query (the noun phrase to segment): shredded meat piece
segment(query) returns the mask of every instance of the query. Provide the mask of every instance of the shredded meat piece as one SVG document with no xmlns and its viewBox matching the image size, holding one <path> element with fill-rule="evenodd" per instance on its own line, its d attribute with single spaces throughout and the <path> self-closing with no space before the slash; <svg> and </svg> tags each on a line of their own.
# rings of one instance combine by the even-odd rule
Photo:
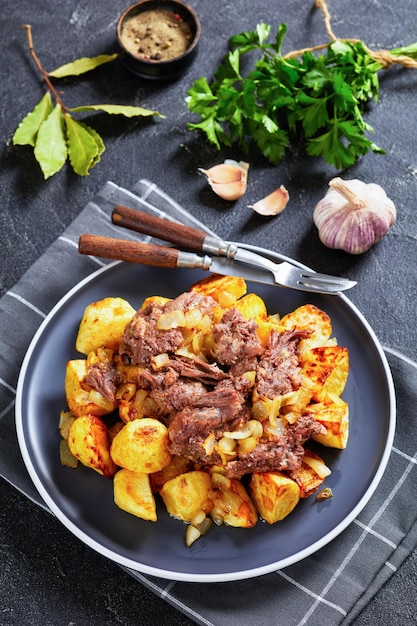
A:
<svg viewBox="0 0 417 626">
<path fill-rule="evenodd" d="M 257 325 L 254 320 L 247 321 L 242 313 L 233 308 L 225 312 L 220 323 L 213 326 L 213 336 L 215 344 L 212 355 L 220 364 L 228 366 L 233 366 L 233 374 L 238 375 L 247 371 L 255 369 L 257 363 L 257 359 L 264 351 L 263 347 L 256 332 Z"/>
<path fill-rule="evenodd" d="M 166 303 L 164 307 L 164 312 L 168 312 L 178 310 L 188 311 L 194 309 L 199 309 L 202 314 L 210 314 L 214 308 L 218 306 L 217 302 L 210 296 L 206 296 L 195 292 L 185 292 L 174 299 Z"/>
<path fill-rule="evenodd" d="M 255 385 L 260 396 L 272 399 L 277 396 L 290 392 L 299 388 L 300 384 L 299 373 L 298 346 L 301 339 L 306 337 L 310 334 L 309 331 L 290 330 L 279 333 L 274 330 L 270 332 L 267 348 L 257 367 Z"/>
<path fill-rule="evenodd" d="M 115 365 L 112 361 L 101 361 L 89 365 L 87 373 L 86 382 L 92 387 L 98 391 L 107 399 L 111 402 L 114 402 L 118 385 L 121 383 L 121 376 Z"/>
<path fill-rule="evenodd" d="M 228 374 L 223 371 L 214 363 L 209 363 L 197 358 L 191 359 L 180 356 L 175 356 L 170 359 L 169 366 L 181 376 L 198 380 L 204 383 L 213 385 L 217 382 L 228 378 Z"/>
<path fill-rule="evenodd" d="M 166 388 L 154 388 L 149 394 L 163 413 L 168 414 L 174 411 L 179 411 L 199 399 L 207 393 L 207 388 L 199 381 L 180 378 L 170 386 Z"/>
<path fill-rule="evenodd" d="M 167 352 L 172 352 L 179 348 L 183 342 L 183 336 L 180 329 L 176 328 L 167 330 L 160 330 L 156 328 L 157 321 L 164 309 L 160 304 L 152 302 L 146 307 L 138 311 L 126 327 L 122 340 L 119 352 L 122 357 L 126 356 L 134 363 L 138 364 L 143 363 L 148 363 L 152 356 Z"/>
<path fill-rule="evenodd" d="M 242 405 L 240 395 L 235 389 L 226 387 L 220 384 L 212 391 L 207 393 L 193 403 L 177 413 L 171 418 L 168 429 L 170 442 L 169 449 L 172 454 L 184 456 L 200 463 L 216 464 L 221 460 L 217 452 L 207 456 L 203 444 L 208 436 L 213 433 L 217 439 L 222 436 L 223 431 L 236 428 L 244 423 L 249 417 L 248 411 Z"/>
<path fill-rule="evenodd" d="M 324 426 L 309 416 L 302 416 L 294 424 L 288 425 L 283 434 L 274 441 L 269 441 L 265 443 L 260 443 L 249 453 L 245 455 L 241 455 L 237 460 L 229 461 L 226 465 L 226 475 L 230 478 L 239 478 L 248 473 L 260 473 L 270 471 L 281 471 L 297 469 L 301 464 L 304 451 L 303 444 L 313 435 L 324 433 L 326 430 Z"/>
<path fill-rule="evenodd" d="M 168 366 L 167 368 L 162 368 L 158 371 L 154 372 L 147 368 L 140 370 L 137 377 L 137 383 L 139 387 L 146 390 L 149 389 L 164 389 L 173 385 L 177 380 L 179 376 L 177 372 Z"/>
</svg>

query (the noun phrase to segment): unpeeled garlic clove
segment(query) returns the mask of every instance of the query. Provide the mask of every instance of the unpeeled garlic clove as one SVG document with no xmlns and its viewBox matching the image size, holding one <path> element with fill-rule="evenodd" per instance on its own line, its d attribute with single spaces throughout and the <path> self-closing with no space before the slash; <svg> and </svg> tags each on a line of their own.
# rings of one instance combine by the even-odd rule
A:
<svg viewBox="0 0 417 626">
<path fill-rule="evenodd" d="M 287 205 L 289 200 L 289 194 L 286 188 L 282 184 L 279 188 L 264 198 L 249 206 L 251 208 L 260 215 L 269 216 L 277 215 L 283 211 Z"/>
<path fill-rule="evenodd" d="M 244 162 L 239 162 L 232 160 L 225 160 L 225 162 L 214 166 L 207 170 L 200 168 L 198 170 L 206 175 L 208 182 L 215 193 L 223 199 L 231 201 L 236 200 L 243 196 L 246 191 L 247 185 L 247 179 L 249 164 Z"/>
<path fill-rule="evenodd" d="M 329 182 L 329 189 L 323 199 L 318 202 L 313 213 L 313 220 L 318 230 L 320 239 L 324 245 L 330 248 L 343 250 L 351 254 L 360 254 L 368 250 L 383 238 L 396 219 L 396 209 L 394 203 L 389 199 L 381 186 L 374 183 L 365 183 L 359 179 L 343 180 L 337 176 Z"/>
</svg>

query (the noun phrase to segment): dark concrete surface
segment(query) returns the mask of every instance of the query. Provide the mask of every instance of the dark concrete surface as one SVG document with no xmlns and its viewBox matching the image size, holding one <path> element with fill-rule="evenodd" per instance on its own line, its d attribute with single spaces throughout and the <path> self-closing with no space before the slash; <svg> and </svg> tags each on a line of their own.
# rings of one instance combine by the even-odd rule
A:
<svg viewBox="0 0 417 626">
<path fill-rule="evenodd" d="M 273 24 L 288 23 L 287 51 L 326 41 L 322 18 L 311 2 L 193 0 L 189 2 L 200 16 L 203 31 L 198 58 L 186 76 L 173 83 L 146 82 L 129 74 L 118 62 L 79 79 L 66 79 L 61 83 L 68 106 L 106 102 L 137 105 L 160 110 L 167 119 L 145 122 L 99 115 L 90 121 L 103 136 L 107 148 L 98 166 L 85 178 L 78 177 L 67 167 L 45 182 L 29 148 L 11 146 L 11 138 L 19 121 L 39 101 L 44 88 L 29 56 L 22 24 L 31 23 L 35 48 L 47 70 L 82 56 L 91 56 L 116 50 L 115 23 L 128 2 L 100 1 L 3 0 L 0 28 L 1 69 L 0 158 L 0 294 L 9 289 L 81 210 L 90 197 L 109 179 L 129 189 L 138 178 L 150 178 L 221 235 L 270 248 L 297 259 L 321 271 L 344 274 L 359 281 L 351 296 L 371 324 L 381 341 L 417 361 L 416 311 L 417 155 L 417 71 L 392 68 L 381 76 L 381 100 L 370 107 L 368 121 L 376 129 L 375 142 L 387 149 L 387 156 L 369 154 L 343 176 L 381 184 L 396 203 L 399 217 L 389 236 L 368 253 L 357 258 L 323 248 L 311 221 L 312 211 L 335 172 L 329 167 L 306 158 L 300 146 L 294 145 L 282 165 L 273 168 L 255 154 L 248 156 L 251 166 L 247 198 L 230 206 L 214 197 L 197 170 L 228 158 L 243 158 L 233 150 L 217 152 L 184 127 L 191 118 L 183 102 L 187 89 L 198 76 L 211 76 L 224 53 L 228 36 L 253 27 L 261 20 Z M 6 625 L 115 625 L 161 624 L 184 626 L 193 622 L 130 578 L 125 572 L 84 546 L 51 516 L 3 481 L 0 490 L 0 544 L 2 566 L 0 570 L 0 623 Z M 379 1 L 329 2 L 333 28 L 340 37 L 354 36 L 364 39 L 371 48 L 394 47 L 417 41 L 417 7 L 415 0 Z M 416 577 L 417 555 L 416 549 L 355 622 L 356 626 L 415 623 L 417 599 Z M 291 203 L 282 218 L 270 222 L 254 216 L 247 206 L 283 183 L 290 191 Z"/>
</svg>

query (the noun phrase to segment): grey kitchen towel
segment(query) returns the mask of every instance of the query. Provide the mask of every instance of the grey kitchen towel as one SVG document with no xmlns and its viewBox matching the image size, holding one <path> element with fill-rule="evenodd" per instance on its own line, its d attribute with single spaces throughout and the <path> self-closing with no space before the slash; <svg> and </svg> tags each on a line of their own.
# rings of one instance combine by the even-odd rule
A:
<svg viewBox="0 0 417 626">
<path fill-rule="evenodd" d="M 392 370 L 398 401 L 398 420 L 393 450 L 385 473 L 376 491 L 364 509 L 342 534 L 317 553 L 289 567 L 258 578 L 224 583 L 190 583 L 169 581 L 127 570 L 130 575 L 199 624 L 219 626 L 281 624 L 288 626 L 305 624 L 324 625 L 349 624 L 417 545 L 417 499 L 409 495 L 415 493 L 417 465 L 417 364 L 386 347 L 385 351 Z M 85 231 L 114 237 L 119 230 L 111 223 L 110 214 L 115 204 L 124 204 L 208 231 L 206 227 L 150 181 L 140 180 L 130 192 L 109 181 L 84 208 L 79 215 L 64 232 L 0 301 L 0 326 L 2 330 L 0 358 L 0 475 L 36 503 L 46 508 L 30 479 L 22 460 L 16 436 L 14 417 L 15 395 L 20 366 L 33 335 L 52 307 L 75 285 L 106 261 L 82 256 L 76 252 L 79 235 Z M 127 231 L 125 237 L 146 241 L 150 238 Z"/>
</svg>

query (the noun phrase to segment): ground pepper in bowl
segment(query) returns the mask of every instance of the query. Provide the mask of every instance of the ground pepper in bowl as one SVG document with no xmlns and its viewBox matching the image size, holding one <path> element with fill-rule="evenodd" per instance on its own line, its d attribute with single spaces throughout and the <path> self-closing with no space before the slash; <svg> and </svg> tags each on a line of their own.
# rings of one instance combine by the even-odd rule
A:
<svg viewBox="0 0 417 626">
<path fill-rule="evenodd" d="M 181 55 L 187 50 L 193 36 L 189 26 L 178 13 L 159 9 L 145 11 L 131 17 L 125 22 L 122 32 L 122 38 L 125 48 L 133 54 L 141 57 L 146 60 L 167 60 L 175 58 Z"/>
</svg>

